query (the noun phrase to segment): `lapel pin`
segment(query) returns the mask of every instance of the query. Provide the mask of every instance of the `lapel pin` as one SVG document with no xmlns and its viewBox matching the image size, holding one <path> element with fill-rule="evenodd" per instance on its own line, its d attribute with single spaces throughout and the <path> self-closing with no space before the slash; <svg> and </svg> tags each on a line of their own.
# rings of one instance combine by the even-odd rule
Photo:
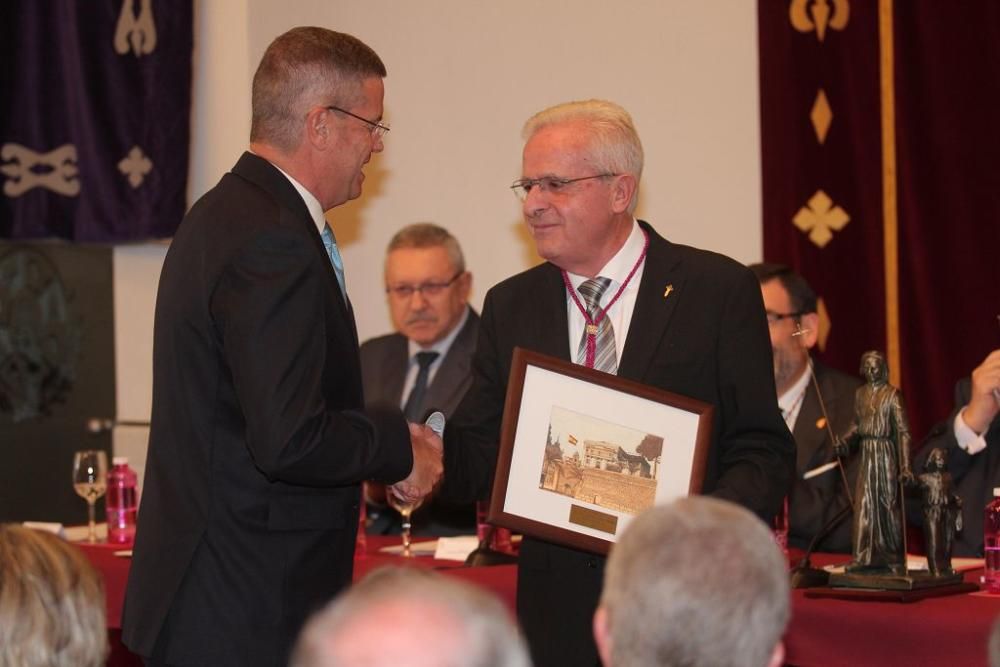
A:
<svg viewBox="0 0 1000 667">
<path fill-rule="evenodd" d="M 816 422 L 816 428 L 818 429 L 822 429 L 826 427 L 827 421 L 825 417 L 820 417 Z"/>
<path fill-rule="evenodd" d="M 666 285 L 663 295 L 664 298 L 667 298 L 669 295 L 674 289 L 672 283 Z"/>
</svg>

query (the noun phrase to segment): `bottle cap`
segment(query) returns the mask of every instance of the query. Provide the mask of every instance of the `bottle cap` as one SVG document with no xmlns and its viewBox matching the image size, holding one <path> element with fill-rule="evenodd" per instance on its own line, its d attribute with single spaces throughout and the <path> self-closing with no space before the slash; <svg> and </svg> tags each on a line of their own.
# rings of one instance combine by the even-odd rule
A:
<svg viewBox="0 0 1000 667">
<path fill-rule="evenodd" d="M 128 465 L 128 458 L 124 456 L 115 456 L 112 461 L 114 466 L 121 465 Z M 1000 492 L 1000 486 L 995 490 Z"/>
</svg>

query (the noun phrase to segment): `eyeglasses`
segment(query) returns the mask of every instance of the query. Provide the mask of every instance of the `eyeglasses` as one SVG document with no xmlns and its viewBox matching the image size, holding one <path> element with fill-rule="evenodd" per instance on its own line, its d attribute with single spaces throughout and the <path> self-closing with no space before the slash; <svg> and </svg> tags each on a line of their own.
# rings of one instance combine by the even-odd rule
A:
<svg viewBox="0 0 1000 667">
<path fill-rule="evenodd" d="M 767 321 L 769 325 L 774 325 L 785 319 L 792 318 L 798 318 L 805 314 L 801 312 L 783 313 L 778 313 L 767 311 L 766 314 Z"/>
<path fill-rule="evenodd" d="M 330 105 L 326 107 L 326 109 L 343 113 L 365 123 L 370 126 L 370 131 L 375 138 L 380 138 L 390 131 L 390 127 L 386 124 L 382 122 L 371 121 L 351 112 L 336 106 Z"/>
<path fill-rule="evenodd" d="M 510 187 L 519 198 L 524 201 L 532 189 L 537 186 L 541 192 L 546 192 L 552 194 L 557 194 L 561 193 L 564 187 L 570 184 L 581 181 L 599 178 L 613 177 L 619 175 L 614 173 L 603 173 L 600 174 L 575 178 L 561 178 L 553 176 L 548 176 L 536 179 L 522 179 L 514 182 Z"/>
<path fill-rule="evenodd" d="M 446 282 L 429 282 L 418 285 L 409 285 L 405 284 L 386 287 L 386 293 L 400 300 L 406 300 L 412 297 L 414 293 L 421 293 L 424 297 L 431 298 L 435 297 L 441 294 L 461 276 L 466 272 L 460 271 Z"/>
</svg>

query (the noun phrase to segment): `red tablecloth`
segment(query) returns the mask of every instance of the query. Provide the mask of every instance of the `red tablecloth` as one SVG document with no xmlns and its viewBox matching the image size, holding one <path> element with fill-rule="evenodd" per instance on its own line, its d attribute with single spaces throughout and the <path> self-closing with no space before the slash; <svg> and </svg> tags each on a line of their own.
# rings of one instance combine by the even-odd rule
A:
<svg viewBox="0 0 1000 667">
<path fill-rule="evenodd" d="M 445 561 L 426 556 L 407 558 L 379 551 L 383 547 L 400 544 L 398 536 L 369 536 L 367 540 L 367 552 L 355 559 L 354 580 L 359 579 L 372 570 L 385 565 L 407 565 L 437 569 L 448 575 L 463 579 L 480 586 L 498 595 L 513 613 L 515 607 L 516 582 L 517 572 L 516 565 L 466 568 L 456 561 Z M 76 543 L 104 577 L 107 595 L 107 621 L 109 628 L 121 628 L 121 615 L 130 564 L 130 558 L 113 555 L 123 547 L 103 544 Z M 414 542 L 425 541 L 430 538 L 415 538 Z"/>
<path fill-rule="evenodd" d="M 786 663 L 800 667 L 862 667 L 868 665 L 883 667 L 897 665 L 939 667 L 954 665 L 983 667 L 987 665 L 987 641 L 991 625 L 1000 612 L 1000 597 L 978 592 L 925 599 L 908 603 L 809 598 L 802 589 L 793 591 L 791 622 L 785 635 Z M 813 557 L 814 566 L 845 562 L 847 556 L 819 555 Z M 979 582 L 982 569 L 966 573 L 966 582 Z"/>
<path fill-rule="evenodd" d="M 792 597 L 792 619 L 785 637 L 788 664 L 803 667 L 821 666 L 826 667 L 876 665 L 880 667 L 905 664 L 909 666 L 987 665 L 986 642 L 992 622 L 1000 613 L 1000 597 L 976 593 L 934 598 L 908 603 L 807 598 L 805 590 L 795 590 Z M 452 561 L 438 561 L 425 556 L 408 559 L 378 551 L 381 547 L 398 543 L 398 537 L 369 536 L 367 553 L 355 560 L 355 580 L 381 565 L 403 565 L 434 568 L 484 587 L 498 595 L 513 612 L 515 605 L 517 565 L 465 568 Z M 116 547 L 80 544 L 81 548 L 104 575 L 107 588 L 108 623 L 114 636 L 120 626 L 121 610 L 130 560 L 112 555 Z M 847 557 L 818 554 L 812 559 L 816 566 L 845 561 Z M 978 582 L 981 570 L 967 573 L 966 581 Z M 112 659 L 108 664 L 123 664 Z"/>
</svg>

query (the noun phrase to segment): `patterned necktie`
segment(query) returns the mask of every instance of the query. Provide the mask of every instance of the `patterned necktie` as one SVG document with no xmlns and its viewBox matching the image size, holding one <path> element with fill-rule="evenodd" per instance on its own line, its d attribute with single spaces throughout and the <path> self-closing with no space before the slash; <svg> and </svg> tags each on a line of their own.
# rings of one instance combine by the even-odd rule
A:
<svg viewBox="0 0 1000 667">
<path fill-rule="evenodd" d="M 436 351 L 425 351 L 415 354 L 419 366 L 417 377 L 405 404 L 404 415 L 408 421 L 416 423 L 422 421 L 424 406 L 424 398 L 427 388 L 431 364 L 441 355 Z"/>
<path fill-rule="evenodd" d="M 344 271 L 343 261 L 338 249 L 335 237 L 329 225 L 325 225 L 321 235 L 328 255 L 333 266 L 339 286 L 346 302 L 347 298 Z"/>
<path fill-rule="evenodd" d="M 617 374 L 617 357 L 613 327 L 606 313 L 597 325 L 596 340 L 596 351 L 593 368 L 612 374 Z M 611 279 L 600 277 L 584 281 L 578 288 L 579 293 L 583 296 L 587 310 L 591 320 L 596 320 L 601 314 L 600 299 L 611 283 Z M 586 327 L 578 348 L 577 363 L 586 365 L 586 351 L 587 333 Z"/>
</svg>

